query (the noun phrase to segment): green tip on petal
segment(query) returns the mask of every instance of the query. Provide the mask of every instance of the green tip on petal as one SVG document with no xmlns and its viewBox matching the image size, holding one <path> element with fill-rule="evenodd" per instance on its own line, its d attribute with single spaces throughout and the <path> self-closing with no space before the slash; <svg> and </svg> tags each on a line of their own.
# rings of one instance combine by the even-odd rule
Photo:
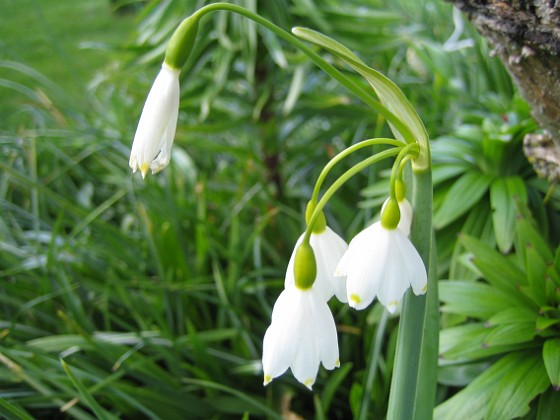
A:
<svg viewBox="0 0 560 420">
<path fill-rule="evenodd" d="M 310 390 L 312 390 L 312 385 L 314 384 L 315 380 L 313 379 L 308 379 L 303 382 L 303 384 Z"/>
<path fill-rule="evenodd" d="M 390 198 L 384 208 L 381 217 L 381 223 L 382 227 L 388 230 L 392 230 L 396 229 L 399 223 L 400 219 L 400 211 L 397 200 L 393 198 Z"/>
<path fill-rule="evenodd" d="M 397 301 L 392 301 L 387 304 L 387 309 L 390 313 L 394 313 L 397 307 L 399 302 Z"/>
<path fill-rule="evenodd" d="M 139 166 L 141 167 L 139 168 L 142 175 L 143 180 L 144 179 L 150 168 L 150 164 L 149 163 L 145 163 Z"/>
<path fill-rule="evenodd" d="M 349 298 L 350 301 L 355 303 L 356 305 L 361 303 L 361 297 L 356 294 L 351 294 Z"/>
<path fill-rule="evenodd" d="M 271 382 L 273 378 L 269 375 L 265 374 L 264 376 L 263 385 L 265 386 Z"/>
<path fill-rule="evenodd" d="M 321 210 L 320 214 L 315 221 L 312 230 L 313 233 L 318 234 L 324 232 L 326 229 L 326 219 L 323 212 Z M 314 211 L 316 207 L 317 203 L 316 201 L 309 201 L 306 208 L 306 223 L 309 225 L 310 220 Z"/>
<path fill-rule="evenodd" d="M 310 289 L 313 285 L 317 274 L 317 266 L 314 252 L 309 242 L 303 242 L 298 247 L 295 254 L 294 267 L 294 274 L 295 284 L 299 289 L 304 290 Z"/>
</svg>

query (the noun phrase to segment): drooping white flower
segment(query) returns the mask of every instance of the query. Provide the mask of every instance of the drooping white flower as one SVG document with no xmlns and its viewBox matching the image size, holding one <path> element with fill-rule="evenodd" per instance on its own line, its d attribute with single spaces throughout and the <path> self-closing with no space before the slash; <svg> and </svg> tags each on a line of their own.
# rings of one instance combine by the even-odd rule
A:
<svg viewBox="0 0 560 420">
<path fill-rule="evenodd" d="M 177 124 L 180 92 L 179 79 L 180 70 L 171 67 L 164 63 L 152 86 L 144 105 L 133 142 L 130 156 L 129 165 L 135 173 L 139 168 L 143 178 L 151 168 L 152 173 L 157 173 L 168 165 L 171 157 L 171 151 Z"/>
<path fill-rule="evenodd" d="M 406 198 L 402 198 L 398 203 L 398 205 L 400 212 L 400 220 L 397 227 L 401 230 L 406 237 L 410 236 L 410 232 L 412 221 L 413 215 L 413 211 L 412 207 L 410 203 Z M 381 212 L 382 213 L 386 207 L 387 204 L 391 198 L 387 198 L 382 207 Z"/>
<path fill-rule="evenodd" d="M 345 279 L 340 277 L 335 277 L 334 272 L 338 263 L 348 248 L 348 244 L 337 234 L 327 226 L 321 233 L 312 233 L 310 237 L 310 244 L 315 254 L 317 266 L 317 273 L 314 286 L 320 291 L 326 302 L 334 295 L 342 302 L 347 302 L 346 293 Z M 285 280 L 285 289 L 296 285 L 293 274 L 294 269 L 295 254 L 305 235 L 303 233 L 298 240 L 288 264 L 287 273 Z"/>
<path fill-rule="evenodd" d="M 413 291 L 416 295 L 425 294 L 427 287 L 427 276 L 426 269 L 420 256 L 413 245 L 400 229 L 388 229 L 382 226 L 382 222 L 377 222 L 364 230 L 354 237 L 350 243 L 347 251 L 338 264 L 335 275 L 340 276 L 346 276 L 346 282 L 348 301 L 351 307 L 360 310 L 368 306 L 376 296 L 389 312 L 394 312 L 408 287 L 412 286 Z"/>
<path fill-rule="evenodd" d="M 263 342 L 263 356 L 262 360 L 264 375 L 264 386 L 281 375 L 290 367 L 296 379 L 310 389 L 315 382 L 320 363 L 327 369 L 331 370 L 340 365 L 336 328 L 332 314 L 326 302 L 319 291 L 314 287 L 304 290 L 294 286 L 286 289 L 280 294 L 273 308 L 271 324 L 265 334 Z"/>
</svg>

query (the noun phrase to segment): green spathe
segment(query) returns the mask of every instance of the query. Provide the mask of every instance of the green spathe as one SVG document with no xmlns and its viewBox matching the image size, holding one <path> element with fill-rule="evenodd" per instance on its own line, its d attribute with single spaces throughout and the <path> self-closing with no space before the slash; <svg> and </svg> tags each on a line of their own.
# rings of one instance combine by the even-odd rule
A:
<svg viewBox="0 0 560 420">
<path fill-rule="evenodd" d="M 193 15 L 183 20 L 173 34 L 169 42 L 166 50 L 164 62 L 169 66 L 176 69 L 181 69 L 188 58 L 193 48 L 197 34 L 200 16 L 196 15 Z"/>
<path fill-rule="evenodd" d="M 314 252 L 309 242 L 302 242 L 296 251 L 294 265 L 294 278 L 296 287 L 302 290 L 306 290 L 311 288 L 315 281 L 317 273 L 317 266 Z"/>
</svg>

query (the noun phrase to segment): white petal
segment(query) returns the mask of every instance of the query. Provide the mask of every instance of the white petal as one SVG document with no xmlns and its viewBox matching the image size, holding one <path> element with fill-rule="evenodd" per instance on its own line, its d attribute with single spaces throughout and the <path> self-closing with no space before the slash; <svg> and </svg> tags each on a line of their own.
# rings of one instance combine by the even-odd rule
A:
<svg viewBox="0 0 560 420">
<path fill-rule="evenodd" d="M 427 275 L 426 268 L 417 250 L 408 238 L 401 238 L 399 246 L 403 260 L 406 261 L 407 279 L 411 286 L 415 295 L 420 295 L 425 293 L 427 289 Z"/>
<path fill-rule="evenodd" d="M 398 202 L 399 207 L 401 215 L 401 218 L 399 222 L 398 227 L 401 231 L 407 238 L 410 234 L 410 232 L 413 216 L 413 210 L 411 205 L 406 198 Z"/>
<path fill-rule="evenodd" d="M 357 235 L 355 239 L 351 241 L 348 252 L 352 252 L 354 256 L 347 278 L 347 294 L 349 305 L 358 310 L 366 308 L 374 299 L 383 281 L 384 261 L 387 253 L 386 240 L 386 230 L 382 228 L 379 221 Z"/>
<path fill-rule="evenodd" d="M 173 107 L 164 133 L 162 138 L 163 140 L 163 144 L 159 153 L 151 163 L 150 168 L 153 174 L 156 174 L 169 165 L 171 155 L 171 151 L 174 140 L 177 125 L 179 106 L 179 99 L 177 96 L 177 104 Z"/>
<path fill-rule="evenodd" d="M 179 70 L 173 69 L 164 64 L 155 80 L 146 100 L 138 125 L 133 142 L 129 164 L 133 171 L 140 169 L 144 176 L 153 162 L 163 149 L 169 147 L 169 138 L 175 134 L 179 101 Z M 159 169 L 164 160 L 155 165 Z"/>
<path fill-rule="evenodd" d="M 378 299 L 386 308 L 390 313 L 394 313 L 398 306 L 405 292 L 409 286 L 407 269 L 406 268 L 406 260 L 404 260 L 398 242 L 400 238 L 407 240 L 399 229 L 388 231 L 387 255 L 384 264 L 384 277 L 383 282 L 378 292 Z"/>
<path fill-rule="evenodd" d="M 327 303 L 319 299 L 313 299 L 312 303 L 313 307 L 314 323 L 317 334 L 316 336 L 320 360 L 326 369 L 331 370 L 340 365 L 339 356 L 338 342 L 335 322 Z"/>
<path fill-rule="evenodd" d="M 348 244 L 339 236 L 327 226 L 324 232 L 317 234 L 312 234 L 310 242 L 316 253 L 317 265 L 317 281 L 325 299 L 328 300 L 335 294 L 340 301 L 346 302 L 346 295 L 345 280 L 334 276 L 335 271 L 338 263 L 348 248 Z"/>
<path fill-rule="evenodd" d="M 266 383 L 285 372 L 291 364 L 295 356 L 298 346 L 297 337 L 294 333 L 294 329 L 298 318 L 301 314 L 301 297 L 296 293 L 296 289 L 285 290 L 281 293 L 274 306 L 272 314 L 272 321 L 264 336 L 263 343 L 263 356 L 262 361 L 264 374 Z"/>
<path fill-rule="evenodd" d="M 298 316 L 293 321 L 292 333 L 294 336 L 293 344 L 295 344 L 296 350 L 291 366 L 292 371 L 296 379 L 310 389 L 314 383 L 317 375 L 320 361 L 318 344 L 315 335 L 318 332 L 314 323 L 314 315 L 313 298 L 322 300 L 320 293 L 316 290 L 311 289 L 304 291 L 296 291 L 299 295 L 298 308 L 294 307 L 293 310 L 298 312 Z"/>
<path fill-rule="evenodd" d="M 372 239 L 372 235 L 375 235 L 376 228 L 374 228 L 375 224 L 366 228 L 356 235 L 351 241 L 347 250 L 338 263 L 334 273 L 335 276 L 346 276 L 353 265 L 353 261 L 362 249 L 367 248 Z"/>
</svg>

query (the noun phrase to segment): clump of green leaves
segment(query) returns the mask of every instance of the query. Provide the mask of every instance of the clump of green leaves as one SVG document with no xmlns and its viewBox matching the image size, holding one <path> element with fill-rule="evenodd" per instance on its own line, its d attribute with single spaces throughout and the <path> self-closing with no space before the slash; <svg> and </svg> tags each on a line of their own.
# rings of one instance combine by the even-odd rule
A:
<svg viewBox="0 0 560 420">
<path fill-rule="evenodd" d="M 463 278 L 470 274 L 459 261 L 464 249 L 462 243 L 456 241 L 457 231 L 479 238 L 489 245 L 496 245 L 503 254 L 512 250 L 515 228 L 515 206 L 517 202 L 530 208 L 542 232 L 550 232 L 550 239 L 554 242 L 555 231 L 548 228 L 553 225 L 556 218 L 557 196 L 548 204 L 542 201 L 549 187 L 545 181 L 538 178 L 523 152 L 523 136 L 537 129 L 526 103 L 518 97 L 514 97 L 510 104 L 504 104 L 496 98 L 488 97 L 485 102 L 486 111 L 465 115 L 464 122 L 450 134 L 436 139 L 433 143 L 434 177 L 434 225 L 438 232 L 438 249 L 441 259 L 446 261 L 442 269 L 448 269 L 450 278 Z"/>
<path fill-rule="evenodd" d="M 459 240 L 468 252 L 468 259 L 463 262 L 478 278 L 474 280 L 453 280 L 440 282 L 440 295 L 447 324 L 440 337 L 440 382 L 449 386 L 468 386 L 437 407 L 434 416 L 439 419 L 515 418 L 528 415 L 532 418 L 545 419 L 554 417 L 552 413 L 560 406 L 560 394 L 553 392 L 560 388 L 560 248 L 553 250 L 524 209 L 515 222 L 514 254 L 505 256 L 487 244 L 469 235 L 462 235 Z"/>
</svg>

